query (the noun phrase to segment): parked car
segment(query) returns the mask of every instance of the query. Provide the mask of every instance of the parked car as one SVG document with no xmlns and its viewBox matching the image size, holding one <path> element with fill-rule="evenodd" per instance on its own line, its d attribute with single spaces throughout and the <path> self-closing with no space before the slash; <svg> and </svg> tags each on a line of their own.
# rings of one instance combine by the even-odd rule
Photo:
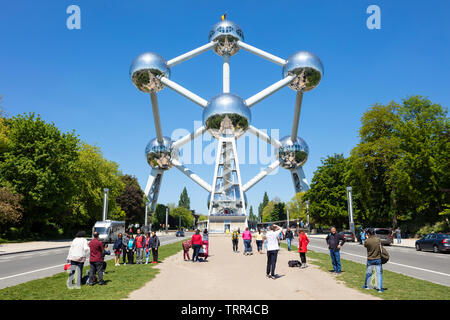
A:
<svg viewBox="0 0 450 320">
<path fill-rule="evenodd" d="M 422 238 L 416 241 L 415 246 L 417 251 L 432 251 L 436 253 L 441 252 L 450 252 L 450 235 L 441 233 L 432 233 L 426 235 Z"/>
<path fill-rule="evenodd" d="M 350 231 L 341 231 L 343 232 L 339 232 L 344 236 L 345 241 L 350 242 L 355 242 L 356 239 L 354 234 Z"/>
<path fill-rule="evenodd" d="M 391 245 L 393 242 L 393 235 L 391 229 L 385 228 L 373 228 L 377 237 L 380 238 L 382 246 L 383 245 Z M 358 231 L 356 235 L 358 243 L 362 243 L 361 238 L 360 231 Z M 369 228 L 365 228 L 364 230 L 366 233 Z M 366 240 L 367 238 L 367 232 L 366 234 Z"/>
<path fill-rule="evenodd" d="M 183 230 L 178 230 L 176 233 L 176 237 L 185 237 L 185 234 Z"/>
</svg>

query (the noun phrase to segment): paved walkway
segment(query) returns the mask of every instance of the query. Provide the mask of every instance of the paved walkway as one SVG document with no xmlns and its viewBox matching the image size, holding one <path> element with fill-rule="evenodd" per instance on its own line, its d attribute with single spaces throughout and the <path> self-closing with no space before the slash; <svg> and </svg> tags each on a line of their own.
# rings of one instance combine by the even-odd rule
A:
<svg viewBox="0 0 450 320">
<path fill-rule="evenodd" d="M 274 300 L 278 299 L 285 300 L 315 300 L 319 299 L 332 300 L 347 300 L 378 299 L 373 296 L 348 287 L 338 282 L 333 274 L 319 270 L 316 266 L 310 264 L 306 269 L 288 268 L 288 260 L 299 260 L 298 253 L 281 249 L 278 256 L 276 273 L 281 277 L 275 280 L 266 278 L 265 274 L 266 262 L 266 254 L 258 254 L 253 246 L 254 254 L 249 257 L 242 254 L 243 244 L 241 239 L 239 245 L 240 253 L 233 253 L 230 236 L 216 235 L 210 235 L 210 256 L 207 262 L 184 262 L 182 251 L 168 258 L 162 263 L 156 266 L 161 271 L 155 278 L 140 289 L 133 292 L 129 295 L 128 300 L 168 299 L 187 300 L 236 300 L 245 299 L 254 300 L 261 299 Z M 360 275 L 362 280 L 364 275 Z"/>
</svg>

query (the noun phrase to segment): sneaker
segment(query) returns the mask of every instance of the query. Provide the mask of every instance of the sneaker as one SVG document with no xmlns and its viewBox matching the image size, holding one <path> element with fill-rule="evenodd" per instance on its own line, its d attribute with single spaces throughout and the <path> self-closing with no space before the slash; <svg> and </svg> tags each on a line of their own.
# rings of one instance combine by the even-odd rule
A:
<svg viewBox="0 0 450 320">
<path fill-rule="evenodd" d="M 383 293 L 385 291 L 383 289 L 379 289 L 378 292 L 379 293 Z"/>
<path fill-rule="evenodd" d="M 106 282 L 99 282 L 99 285 L 106 285 Z"/>
<path fill-rule="evenodd" d="M 367 286 L 363 285 L 362 288 L 363 289 L 367 289 L 367 290 L 371 289 Z"/>
<path fill-rule="evenodd" d="M 271 277 L 271 275 L 270 274 L 266 274 L 266 277 L 270 279 Z"/>
</svg>

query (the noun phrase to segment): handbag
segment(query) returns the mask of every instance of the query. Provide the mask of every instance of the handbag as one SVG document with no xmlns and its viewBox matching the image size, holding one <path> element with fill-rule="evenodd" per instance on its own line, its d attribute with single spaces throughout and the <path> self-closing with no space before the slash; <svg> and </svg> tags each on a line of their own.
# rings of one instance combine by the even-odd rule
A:
<svg viewBox="0 0 450 320">
<path fill-rule="evenodd" d="M 71 268 L 71 263 L 66 263 L 64 266 L 64 271 L 65 271 L 69 272 Z"/>
<path fill-rule="evenodd" d="M 381 260 L 382 264 L 384 264 L 388 262 L 389 260 L 389 254 L 387 250 L 381 245 L 381 241 L 380 244 L 381 256 Z"/>
</svg>

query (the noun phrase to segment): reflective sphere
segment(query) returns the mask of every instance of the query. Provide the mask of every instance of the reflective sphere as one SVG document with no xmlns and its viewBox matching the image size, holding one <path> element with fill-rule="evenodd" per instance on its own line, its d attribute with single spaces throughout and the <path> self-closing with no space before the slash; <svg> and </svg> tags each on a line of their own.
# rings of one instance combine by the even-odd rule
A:
<svg viewBox="0 0 450 320">
<path fill-rule="evenodd" d="M 244 100 L 236 95 L 228 93 L 222 93 L 211 99 L 207 105 L 203 112 L 203 122 L 210 134 L 217 139 L 221 136 L 224 137 L 233 137 L 237 138 L 246 132 L 251 120 L 251 113 Z"/>
<path fill-rule="evenodd" d="M 303 90 L 305 92 L 314 89 L 319 83 L 323 75 L 323 67 L 322 63 L 318 57 L 314 54 L 310 52 L 304 51 L 299 51 L 292 55 L 288 58 L 286 63 L 283 68 L 283 77 L 294 74 L 298 76 L 290 83 L 289 87 L 294 90 L 299 91 Z"/>
<path fill-rule="evenodd" d="M 163 142 L 159 143 L 156 137 L 147 144 L 145 151 L 147 161 L 152 168 L 166 170 L 170 169 L 173 165 L 171 160 L 172 158 L 172 143 L 171 139 L 167 137 L 163 137 Z"/>
<path fill-rule="evenodd" d="M 280 166 L 286 169 L 292 169 L 303 166 L 306 162 L 308 157 L 309 152 L 309 148 L 305 141 L 298 136 L 294 142 L 291 141 L 290 136 L 285 136 L 280 141 L 282 146 L 278 149 L 278 157 L 280 162 Z"/>
<path fill-rule="evenodd" d="M 155 91 L 157 92 L 163 89 L 164 86 L 159 79 L 159 77 L 164 76 L 168 78 L 170 77 L 170 69 L 168 68 L 166 60 L 161 56 L 155 53 L 149 52 L 140 55 L 134 59 L 130 67 L 130 71 L 129 71 L 131 79 L 135 86 L 141 91 L 148 93 L 151 91 Z"/>
<path fill-rule="evenodd" d="M 222 56 L 225 54 L 233 55 L 239 51 L 239 46 L 237 45 L 237 41 L 243 41 L 244 37 L 243 33 L 241 29 L 238 25 L 233 22 L 228 20 L 224 20 L 214 25 L 211 30 L 209 34 L 209 41 L 217 41 L 217 45 L 215 46 L 214 50 L 218 55 Z"/>
</svg>

